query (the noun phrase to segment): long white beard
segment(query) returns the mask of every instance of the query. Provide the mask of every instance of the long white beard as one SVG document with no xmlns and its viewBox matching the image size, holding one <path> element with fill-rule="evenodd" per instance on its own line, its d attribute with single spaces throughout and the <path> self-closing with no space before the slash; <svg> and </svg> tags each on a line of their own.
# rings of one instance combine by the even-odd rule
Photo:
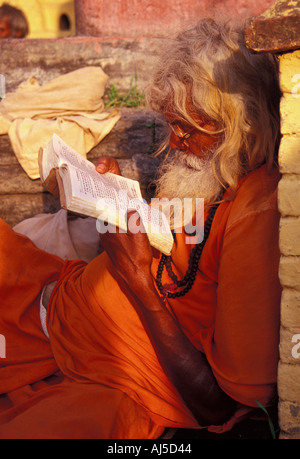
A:
<svg viewBox="0 0 300 459">
<path fill-rule="evenodd" d="M 163 162 L 159 170 L 160 176 L 155 182 L 156 188 L 156 194 L 161 198 L 165 198 L 165 210 L 163 202 L 160 202 L 160 207 L 164 212 L 169 214 L 171 227 L 176 228 L 189 223 L 192 219 L 195 213 L 201 197 L 205 206 L 211 202 L 215 201 L 221 192 L 222 187 L 215 175 L 212 168 L 211 159 L 203 159 L 198 157 L 185 154 L 180 150 L 174 152 L 170 158 Z M 177 212 L 172 207 L 171 212 L 168 208 L 168 202 L 173 201 L 180 200 L 181 209 Z"/>
</svg>

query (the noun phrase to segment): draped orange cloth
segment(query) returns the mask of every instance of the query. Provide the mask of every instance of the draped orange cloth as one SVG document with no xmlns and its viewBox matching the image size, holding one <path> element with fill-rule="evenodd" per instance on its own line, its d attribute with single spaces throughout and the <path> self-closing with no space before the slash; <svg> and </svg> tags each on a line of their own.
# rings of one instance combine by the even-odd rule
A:
<svg viewBox="0 0 300 459">
<path fill-rule="evenodd" d="M 0 438 L 157 438 L 166 427 L 200 428 L 195 420 L 162 370 L 150 341 L 133 306 L 134 299 L 115 279 L 110 261 L 105 253 L 97 257 L 90 264 L 80 261 L 65 261 L 38 249 L 29 239 L 15 233 L 0 219 L 0 296 L 0 333 L 6 338 L 6 357 L 0 360 Z M 280 286 L 278 278 L 279 249 L 278 244 L 279 215 L 277 209 L 277 187 L 279 176 L 277 170 L 268 176 L 264 165 L 241 181 L 235 198 L 220 205 L 216 213 L 209 238 L 202 253 L 197 279 L 192 289 L 185 297 L 168 301 L 167 306 L 178 319 L 183 330 L 197 348 L 205 353 L 220 386 L 245 409 L 257 406 L 256 400 L 268 407 L 276 393 L 276 381 L 278 357 Z M 175 271 L 180 277 L 185 273 L 192 245 L 186 244 L 186 234 L 179 233 L 172 257 Z M 47 323 L 50 340 L 43 334 L 39 314 L 42 287 L 54 280 L 58 280 L 48 306 Z M 155 276 L 159 259 L 158 252 L 153 259 L 153 275 Z M 232 420 L 226 425 L 219 428 L 220 432 L 232 426 Z M 165 274 L 164 282 L 171 282 Z"/>
</svg>

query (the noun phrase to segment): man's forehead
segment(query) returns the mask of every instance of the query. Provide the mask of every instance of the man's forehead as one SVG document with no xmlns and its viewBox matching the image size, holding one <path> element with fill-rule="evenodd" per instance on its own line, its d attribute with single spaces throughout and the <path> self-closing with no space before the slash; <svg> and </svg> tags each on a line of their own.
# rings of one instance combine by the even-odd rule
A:
<svg viewBox="0 0 300 459">
<path fill-rule="evenodd" d="M 199 112 L 195 107 L 190 91 L 188 91 L 187 96 L 185 102 L 185 108 L 187 115 L 197 122 L 202 122 L 203 120 L 204 114 Z M 164 110 L 163 114 L 167 121 L 170 122 L 179 121 L 177 120 L 186 121 L 185 116 L 180 114 L 179 110 L 177 111 L 175 107 L 173 109 L 169 107 L 165 110 Z"/>
</svg>

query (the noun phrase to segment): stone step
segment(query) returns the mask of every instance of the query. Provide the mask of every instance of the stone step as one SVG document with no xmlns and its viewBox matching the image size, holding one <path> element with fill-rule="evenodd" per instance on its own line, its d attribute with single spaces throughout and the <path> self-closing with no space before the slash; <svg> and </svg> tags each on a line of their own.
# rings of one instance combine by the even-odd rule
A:
<svg viewBox="0 0 300 459">
<path fill-rule="evenodd" d="M 0 74 L 4 75 L 6 82 L 6 92 L 14 91 L 21 83 L 27 80 L 32 76 L 36 77 L 39 83 L 43 84 L 59 76 L 87 66 L 100 66 L 109 77 L 109 84 L 115 84 L 118 89 L 128 91 L 131 85 L 136 83 L 141 91 L 148 82 L 149 75 L 154 67 L 154 61 L 164 39 L 143 37 L 139 38 L 69 37 L 68 38 L 48 39 L 0 40 Z"/>
<path fill-rule="evenodd" d="M 143 195 L 148 200 L 153 194 L 152 182 L 161 160 L 152 156 L 153 151 L 161 139 L 164 131 L 164 122 L 152 110 L 123 108 L 121 112 L 121 118 L 109 135 L 86 156 L 94 164 L 100 156 L 108 156 L 115 157 L 119 163 L 122 175 L 139 181 Z M 0 217 L 12 226 L 25 219 L 44 212 L 55 212 L 60 208 L 59 201 L 48 193 L 44 192 L 40 180 L 31 180 L 20 165 L 13 151 L 8 135 L 1 135 L 0 140 Z"/>
<path fill-rule="evenodd" d="M 18 194 L 0 195 L 0 217 L 12 227 L 23 220 L 34 216 L 41 213 L 53 213 L 59 210 L 60 208 L 59 200 L 48 193 L 43 193 L 29 194 Z"/>
</svg>

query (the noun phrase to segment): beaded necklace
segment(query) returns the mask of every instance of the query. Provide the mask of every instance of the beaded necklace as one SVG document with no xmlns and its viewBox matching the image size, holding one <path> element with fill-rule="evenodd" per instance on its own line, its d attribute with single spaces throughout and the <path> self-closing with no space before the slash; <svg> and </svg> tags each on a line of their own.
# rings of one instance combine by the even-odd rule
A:
<svg viewBox="0 0 300 459">
<path fill-rule="evenodd" d="M 174 272 L 173 272 L 171 264 L 171 257 L 164 254 L 162 254 L 158 267 L 155 281 L 160 292 L 163 297 L 164 301 L 168 298 L 174 299 L 175 298 L 182 297 L 192 288 L 197 274 L 199 262 L 202 252 L 209 235 L 213 219 L 220 202 L 218 201 L 210 207 L 209 212 L 204 225 L 204 234 L 202 242 L 195 245 L 190 254 L 188 268 L 183 278 L 179 280 Z M 173 283 L 163 285 L 161 281 L 164 267 L 166 267 L 167 272 Z M 179 288 L 183 288 L 179 291 L 173 292 Z"/>
</svg>

